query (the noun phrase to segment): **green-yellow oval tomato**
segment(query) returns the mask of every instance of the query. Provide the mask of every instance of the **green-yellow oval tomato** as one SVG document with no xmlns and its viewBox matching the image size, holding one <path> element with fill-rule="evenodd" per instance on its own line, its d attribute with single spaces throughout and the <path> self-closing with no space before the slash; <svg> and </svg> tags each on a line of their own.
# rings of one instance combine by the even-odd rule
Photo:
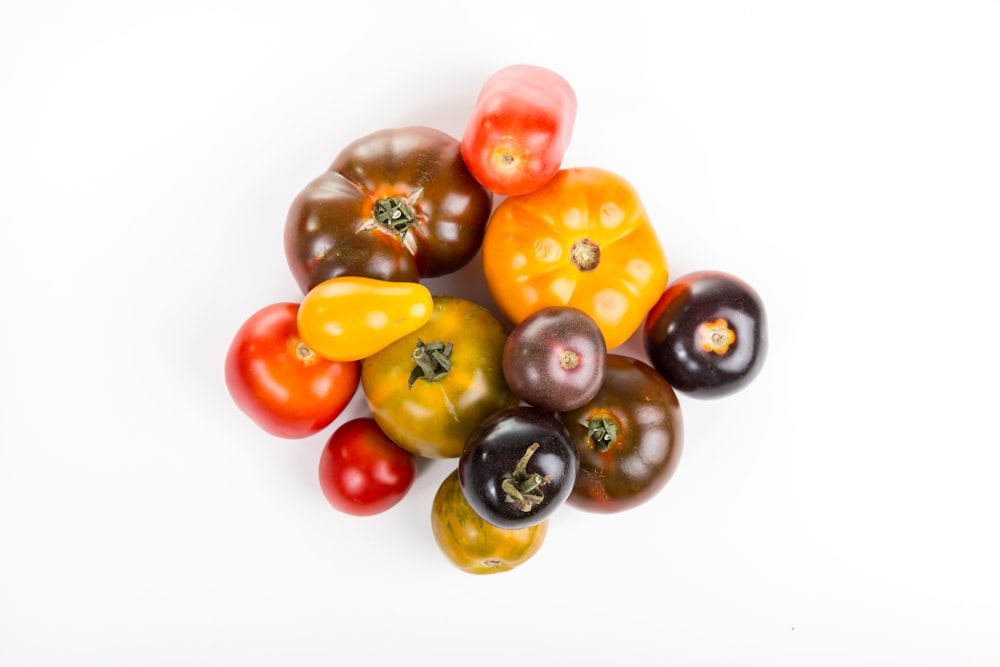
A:
<svg viewBox="0 0 1000 667">
<path fill-rule="evenodd" d="M 509 529 L 499 528 L 483 520 L 468 504 L 461 489 L 456 470 L 447 476 L 440 486 L 432 504 L 431 524 L 435 539 L 442 552 L 450 562 L 463 571 L 474 574 L 489 574 L 508 571 L 524 563 L 539 551 L 547 533 L 548 519 L 525 528 Z"/>
<path fill-rule="evenodd" d="M 509 331 L 489 310 L 471 301 L 457 297 L 435 296 L 429 321 L 417 330 L 404 336 L 362 361 L 362 388 L 373 417 L 388 437 L 401 447 L 416 454 L 430 458 L 456 458 L 461 454 L 468 436 L 485 418 L 501 408 L 517 405 L 520 401 L 507 385 L 502 371 L 502 353 Z"/>
</svg>

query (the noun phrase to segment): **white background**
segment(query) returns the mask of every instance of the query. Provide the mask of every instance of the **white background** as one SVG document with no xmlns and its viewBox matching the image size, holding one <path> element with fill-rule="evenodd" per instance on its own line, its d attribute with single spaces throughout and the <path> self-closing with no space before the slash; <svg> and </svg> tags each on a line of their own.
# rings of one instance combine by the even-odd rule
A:
<svg viewBox="0 0 1000 667">
<path fill-rule="evenodd" d="M 392 2 L 185 3 L 4 3 L 0 16 L 0 663 L 6 666 L 479 664 L 798 665 L 1000 665 L 997 507 L 998 322 L 995 229 L 1000 213 L 1000 4 L 957 0 L 921 1 L 641 3 L 618 0 L 591 4 Z M 300 298 L 285 262 L 281 234 L 289 202 L 348 142 L 377 129 L 423 123 L 460 136 L 480 85 L 493 71 L 516 61 L 544 65 L 561 73 L 578 92 L 579 113 L 565 165 L 613 169 L 636 185 L 660 233 L 674 277 L 705 267 L 734 272 L 756 287 L 769 307 L 771 346 L 764 372 L 745 392 L 713 402 L 685 400 L 686 450 L 675 478 L 653 502 L 623 514 L 599 517 L 568 508 L 553 518 L 546 543 L 533 560 L 510 573 L 479 578 L 459 572 L 438 552 L 429 529 L 430 498 L 454 462 L 430 462 L 403 503 L 377 518 L 348 518 L 324 504 L 315 468 L 328 432 L 296 442 L 266 436 L 234 407 L 223 384 L 222 362 L 232 335 L 245 318 L 266 303 Z M 454 278 L 430 281 L 434 289 L 485 299 L 477 261 Z M 359 396 L 340 420 L 365 412 Z M 641 355 L 635 336 L 620 351 Z"/>
</svg>

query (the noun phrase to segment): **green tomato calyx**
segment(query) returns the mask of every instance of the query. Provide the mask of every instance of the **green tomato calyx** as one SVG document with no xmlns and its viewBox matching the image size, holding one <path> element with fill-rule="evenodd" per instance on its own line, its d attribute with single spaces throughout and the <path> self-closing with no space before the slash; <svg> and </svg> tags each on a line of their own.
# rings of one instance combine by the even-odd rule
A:
<svg viewBox="0 0 1000 667">
<path fill-rule="evenodd" d="M 451 342 L 443 343 L 439 341 L 426 344 L 418 338 L 416 347 L 411 355 L 412 359 L 416 364 L 409 376 L 408 383 L 408 388 L 412 388 L 413 384 L 420 379 L 430 382 L 437 381 L 447 375 L 451 368 L 451 354 L 454 346 Z"/>
<path fill-rule="evenodd" d="M 526 469 L 529 461 L 540 446 L 536 441 L 528 447 L 510 477 L 505 478 L 501 483 L 501 487 L 505 494 L 505 501 L 514 505 L 523 512 L 529 512 L 544 500 L 544 494 L 541 489 L 543 485 L 551 481 L 551 477 L 535 473 L 529 474 Z"/>
<path fill-rule="evenodd" d="M 606 452 L 612 444 L 618 440 L 620 432 L 620 426 L 613 418 L 607 415 L 603 415 L 591 420 L 580 420 L 579 424 L 587 428 L 587 437 L 594 445 L 599 452 Z"/>
</svg>

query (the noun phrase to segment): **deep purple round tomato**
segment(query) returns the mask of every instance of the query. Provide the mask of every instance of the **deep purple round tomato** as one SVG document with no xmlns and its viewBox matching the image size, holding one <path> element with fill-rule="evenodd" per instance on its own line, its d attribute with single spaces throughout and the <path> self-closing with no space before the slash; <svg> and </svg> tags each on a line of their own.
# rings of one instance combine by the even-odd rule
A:
<svg viewBox="0 0 1000 667">
<path fill-rule="evenodd" d="M 489 417 L 471 433 L 458 463 L 459 482 L 467 502 L 478 515 L 489 523 L 500 528 L 513 529 L 535 525 L 548 518 L 566 499 L 572 490 L 579 462 L 576 449 L 565 427 L 555 415 L 529 406 L 518 406 L 500 410 Z"/>
<path fill-rule="evenodd" d="M 607 353 L 605 340 L 598 325 L 590 315 L 576 308 L 567 306 L 551 306 L 536 312 L 523 321 L 510 333 L 503 350 L 503 372 L 509 387 L 522 401 L 541 409 L 556 412 L 574 409 L 590 400 L 601 387 Z"/>
<path fill-rule="evenodd" d="M 650 311 L 643 328 L 644 346 L 652 365 L 676 390 L 698 398 L 715 398 L 734 393 L 747 385 L 759 374 L 767 352 L 767 331 L 765 307 L 758 293 L 744 281 L 732 275 L 717 271 L 702 271 L 681 276 L 670 285 Z"/>
</svg>

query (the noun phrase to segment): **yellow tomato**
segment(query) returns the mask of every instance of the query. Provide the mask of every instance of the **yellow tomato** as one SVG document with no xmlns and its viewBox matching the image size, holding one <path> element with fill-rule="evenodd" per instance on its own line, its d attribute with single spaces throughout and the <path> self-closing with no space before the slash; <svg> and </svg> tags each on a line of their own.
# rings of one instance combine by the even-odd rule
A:
<svg viewBox="0 0 1000 667">
<path fill-rule="evenodd" d="M 323 358 L 338 361 L 355 361 L 368 357 L 427 323 L 431 316 L 433 301 L 430 291 L 423 285 L 413 282 L 391 282 L 364 277 L 342 276 L 323 281 L 307 293 L 300 304 L 297 315 L 299 334 L 306 345 Z"/>
<path fill-rule="evenodd" d="M 432 530 L 436 541 L 443 554 L 453 565 L 466 572 L 474 574 L 490 574 L 508 571 L 522 564 L 536 554 L 541 547 L 547 532 L 548 519 L 526 528 L 505 529 L 494 526 L 483 520 L 467 503 L 460 486 L 456 469 L 441 484 L 432 503 Z"/>
<path fill-rule="evenodd" d="M 515 326 L 537 311 L 550 306 L 572 306 L 589 314 L 601 328 L 608 350 L 625 342 L 638 328 L 666 287 L 668 276 L 666 258 L 650 220 L 634 188 L 620 176 L 605 170 L 594 168 L 561 169 L 547 185 L 528 194 L 508 197 L 495 210 L 486 229 L 483 245 L 484 272 L 491 296 L 501 311 Z"/>
</svg>

